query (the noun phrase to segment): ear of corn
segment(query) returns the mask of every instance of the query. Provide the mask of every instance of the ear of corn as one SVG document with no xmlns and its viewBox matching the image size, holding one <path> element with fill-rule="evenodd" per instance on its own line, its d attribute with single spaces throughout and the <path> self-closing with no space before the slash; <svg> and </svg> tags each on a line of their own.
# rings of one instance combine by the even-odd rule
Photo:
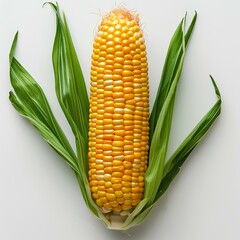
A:
<svg viewBox="0 0 240 240">
<path fill-rule="evenodd" d="M 112 210 L 124 214 L 138 204 L 143 197 L 144 187 L 144 176 L 147 166 L 148 152 L 149 118 L 149 97 L 146 50 L 142 32 L 139 26 L 139 22 L 137 16 L 124 9 L 116 9 L 103 19 L 99 27 L 99 31 L 94 41 L 93 46 L 91 73 L 90 104 L 89 127 L 89 178 L 92 195 L 96 202 L 103 212 L 111 212 Z"/>
<path fill-rule="evenodd" d="M 115 10 L 103 19 L 94 43 L 91 72 L 90 111 L 85 107 L 88 102 L 87 93 L 83 77 L 65 17 L 62 17 L 57 5 L 50 3 L 56 13 L 57 21 L 57 27 L 53 51 L 53 59 L 56 87 L 56 94 L 63 111 L 72 129 L 76 142 L 76 154 L 71 146 L 53 114 L 42 89 L 33 78 L 14 56 L 14 52 L 17 41 L 17 33 L 14 39 L 9 57 L 10 61 L 10 78 L 13 89 L 10 93 L 10 100 L 16 110 L 30 121 L 41 135 L 66 162 L 73 170 L 77 178 L 85 203 L 92 213 L 110 229 L 126 230 L 143 222 L 157 201 L 166 190 L 191 152 L 206 133 L 220 113 L 221 109 L 221 96 L 216 84 L 211 76 L 215 91 L 218 99 L 214 105 L 185 139 L 168 160 L 166 156 L 177 84 L 180 77 L 186 51 L 185 46 L 188 42 L 195 24 L 196 14 L 186 34 L 184 30 L 185 17 L 176 30 L 170 43 L 162 75 L 161 81 L 150 119 L 150 140 L 148 137 L 149 128 L 148 123 L 148 84 L 146 54 L 145 47 L 137 17 L 126 10 Z M 148 139 L 151 143 L 148 148 Z M 87 122 L 89 117 L 89 127 Z"/>
</svg>

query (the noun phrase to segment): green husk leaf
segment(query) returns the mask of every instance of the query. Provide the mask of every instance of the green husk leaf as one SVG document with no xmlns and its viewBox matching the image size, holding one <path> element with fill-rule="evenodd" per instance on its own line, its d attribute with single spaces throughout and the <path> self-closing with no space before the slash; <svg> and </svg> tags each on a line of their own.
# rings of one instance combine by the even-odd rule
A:
<svg viewBox="0 0 240 240">
<path fill-rule="evenodd" d="M 20 114 L 28 119 L 34 126 L 42 136 L 53 148 L 57 152 L 58 152 L 68 164 L 76 172 L 74 173 L 79 173 L 76 156 L 67 139 L 54 116 L 51 110 L 47 100 L 41 88 L 37 83 L 21 64 L 17 60 L 14 56 L 14 52 L 16 47 L 18 37 L 18 33 L 16 33 L 10 52 L 9 58 L 10 62 L 10 78 L 13 89 L 14 87 L 14 92 L 10 92 L 9 98 L 15 108 Z"/>
<path fill-rule="evenodd" d="M 55 82 L 56 94 L 61 107 L 71 127 L 75 137 L 79 163 L 79 168 L 85 170 L 82 172 L 88 172 L 88 159 L 87 155 L 88 149 L 88 129 L 89 107 L 89 102 L 85 82 L 75 49 L 74 47 L 65 16 L 61 18 L 61 14 L 57 4 L 50 3 L 56 14 L 56 20 L 57 26 L 52 54 L 53 68 L 54 66 Z"/>
<path fill-rule="evenodd" d="M 167 150 L 169 137 L 171 128 L 173 110 L 174 106 L 175 95 L 177 87 L 178 82 L 180 78 L 183 66 L 184 59 L 185 53 L 185 39 L 183 30 L 184 28 L 185 18 L 182 22 L 182 27 L 176 30 L 182 32 L 179 34 L 182 38 L 182 44 L 178 49 L 183 49 L 183 53 L 181 57 L 181 61 L 177 65 L 177 71 L 172 82 L 168 93 L 163 105 L 160 113 L 158 119 L 152 139 L 150 148 L 149 153 L 149 163 L 148 168 L 145 175 L 145 189 L 144 196 L 149 199 L 148 202 L 147 207 L 151 205 L 154 201 L 156 193 L 162 179 L 162 175 L 164 167 Z M 170 48 L 172 43 L 175 48 L 175 41 L 171 41 Z M 165 79 L 163 77 L 163 82 Z"/>
<path fill-rule="evenodd" d="M 154 103 L 150 118 L 150 135 L 149 133 L 150 138 L 149 142 L 151 143 L 152 139 L 158 119 L 158 118 L 168 94 L 178 68 L 179 62 L 183 53 L 182 44 L 182 32 L 181 30 L 183 21 L 181 21 L 174 34 L 170 42 L 170 43 L 165 61 L 160 82 L 157 93 Z M 185 45 L 187 46 L 188 43 L 196 22 L 197 18 L 197 12 L 195 12 L 195 14 L 193 18 L 185 36 Z"/>
<path fill-rule="evenodd" d="M 218 99 L 211 109 L 205 115 L 192 131 L 176 150 L 164 166 L 163 179 L 159 187 L 158 192 L 156 196 L 155 201 L 157 201 L 160 197 L 167 189 L 170 184 L 176 175 L 180 170 L 180 168 L 183 164 L 192 151 L 201 140 L 207 132 L 221 112 L 221 102 L 222 102 L 220 93 L 218 88 L 212 76 L 210 76 L 215 90 L 216 95 Z"/>
<path fill-rule="evenodd" d="M 75 138 L 77 153 L 77 157 L 80 174 L 77 177 L 85 203 L 94 215 L 99 218 L 107 225 L 108 222 L 92 199 L 88 179 L 88 130 L 89 108 L 89 102 L 85 83 L 80 64 L 78 59 L 65 16 L 62 17 L 60 11 L 59 6 L 49 2 L 49 3 L 54 10 L 56 15 L 56 25 L 57 25 L 52 55 L 52 60 L 54 69 L 56 94 L 61 107 L 72 129 Z"/>
<path fill-rule="evenodd" d="M 40 134 L 50 145 L 66 162 L 74 171 L 80 186 L 81 191 L 86 204 L 96 217 L 102 216 L 101 220 L 107 225 L 106 221 L 96 205 L 92 199 L 87 178 L 87 174 L 84 170 L 79 168 L 79 161 L 76 155 L 68 141 L 65 135 L 54 116 L 43 91 L 38 84 L 21 64 L 17 60 L 14 56 L 14 52 L 17 43 L 18 33 L 16 33 L 9 55 L 10 65 L 10 79 L 14 92 L 10 91 L 9 98 L 12 104 L 19 114 L 26 118 L 30 121 Z M 76 139 L 78 139 L 77 135 Z"/>
</svg>

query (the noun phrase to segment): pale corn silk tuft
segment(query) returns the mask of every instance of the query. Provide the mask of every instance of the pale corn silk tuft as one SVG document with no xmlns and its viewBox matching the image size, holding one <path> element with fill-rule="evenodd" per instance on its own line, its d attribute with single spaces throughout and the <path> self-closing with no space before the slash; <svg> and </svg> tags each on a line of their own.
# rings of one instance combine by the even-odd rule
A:
<svg viewBox="0 0 240 240">
<path fill-rule="evenodd" d="M 147 168 L 149 131 L 149 96 L 148 69 L 145 44 L 142 32 L 139 25 L 139 15 L 129 11 L 124 8 L 118 8 L 113 10 L 108 14 L 103 17 L 93 44 L 93 49 L 91 71 L 89 130 L 89 179 L 92 196 L 96 203 L 100 208 L 103 213 L 118 213 L 123 216 L 128 214 L 142 199 L 144 190 L 144 175 Z"/>
</svg>

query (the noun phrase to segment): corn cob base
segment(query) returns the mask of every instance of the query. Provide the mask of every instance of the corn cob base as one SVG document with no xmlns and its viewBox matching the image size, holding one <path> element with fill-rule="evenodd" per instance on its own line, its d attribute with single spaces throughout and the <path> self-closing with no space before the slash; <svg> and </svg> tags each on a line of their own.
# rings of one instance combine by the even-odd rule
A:
<svg viewBox="0 0 240 240">
<path fill-rule="evenodd" d="M 130 12 L 125 9 L 115 9 L 104 17 L 98 29 L 99 30 L 93 44 L 93 48 L 91 72 L 90 103 L 89 130 L 89 180 L 92 196 L 96 203 L 104 214 L 112 221 L 124 220 L 131 211 L 142 199 L 144 190 L 144 174 L 146 170 L 148 157 L 149 121 L 149 99 L 148 70 L 145 44 L 142 32 L 140 28 L 138 15 Z"/>
</svg>

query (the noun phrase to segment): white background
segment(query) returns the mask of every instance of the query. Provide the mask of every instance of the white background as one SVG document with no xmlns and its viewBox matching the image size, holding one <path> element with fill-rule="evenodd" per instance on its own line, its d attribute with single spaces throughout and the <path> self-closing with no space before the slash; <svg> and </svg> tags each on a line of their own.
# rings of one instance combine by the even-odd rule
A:
<svg viewBox="0 0 240 240">
<path fill-rule="evenodd" d="M 239 99 L 240 81 L 239 77 L 240 63 L 240 2 L 236 0 L 205 0 L 199 1 L 185 0 L 179 1 L 175 0 L 161 1 L 125 0 L 126 8 L 137 10 L 140 14 L 148 51 L 151 103 L 152 107 L 169 41 L 175 29 L 187 10 L 188 14 L 188 24 L 196 9 L 198 13 L 198 20 L 187 53 L 182 77 L 178 88 L 171 139 L 169 149 L 169 154 L 175 149 L 216 100 L 215 94 L 208 75 L 213 75 L 221 91 L 223 100 L 222 113 L 206 136 L 193 152 L 167 192 L 142 225 L 123 233 L 105 229 L 103 225 L 95 219 L 85 206 L 74 174 L 62 160 L 41 138 L 32 126 L 17 114 L 8 100 L 8 93 L 11 88 L 9 81 L 8 53 L 15 33 L 19 29 L 19 39 L 16 55 L 20 61 L 30 72 L 43 88 L 54 112 L 73 144 L 72 135 L 55 97 L 53 72 L 51 62 L 51 53 L 55 29 L 55 15 L 49 6 L 42 8 L 43 0 L 15 0 L 0 0 L 0 139 L 0 240 L 41 240 L 117 239 L 205 240 L 235 240 L 240 239 L 240 159 L 239 148 L 240 120 Z M 87 84 L 89 88 L 90 59 L 93 39 L 102 12 L 107 12 L 123 1 L 97 0 L 69 0 L 59 2 L 61 8 L 65 11 Z"/>
</svg>

